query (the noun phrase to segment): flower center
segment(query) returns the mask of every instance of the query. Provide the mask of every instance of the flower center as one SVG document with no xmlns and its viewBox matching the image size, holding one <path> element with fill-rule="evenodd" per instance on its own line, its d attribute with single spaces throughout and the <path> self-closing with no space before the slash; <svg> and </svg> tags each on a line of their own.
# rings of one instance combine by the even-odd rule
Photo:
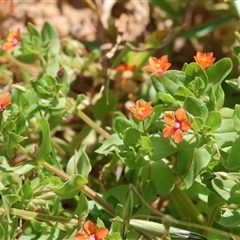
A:
<svg viewBox="0 0 240 240">
<path fill-rule="evenodd" d="M 95 236 L 93 235 L 88 235 L 88 240 L 96 240 Z"/>
<path fill-rule="evenodd" d="M 155 70 L 156 73 L 162 73 L 163 71 L 163 69 L 159 63 L 158 63 L 154 66 L 156 67 Z"/>
<path fill-rule="evenodd" d="M 174 127 L 175 130 L 180 129 L 181 124 L 179 122 L 175 122 Z"/>
<path fill-rule="evenodd" d="M 18 44 L 18 39 L 14 38 L 13 37 L 11 41 L 14 46 Z"/>
<path fill-rule="evenodd" d="M 200 59 L 204 62 L 208 61 L 207 60 L 206 57 L 202 57 L 204 58 Z"/>
</svg>

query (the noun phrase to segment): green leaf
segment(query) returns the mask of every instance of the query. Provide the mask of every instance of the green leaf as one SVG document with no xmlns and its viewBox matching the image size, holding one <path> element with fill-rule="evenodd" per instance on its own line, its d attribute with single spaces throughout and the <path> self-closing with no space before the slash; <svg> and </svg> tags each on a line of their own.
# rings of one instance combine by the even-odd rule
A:
<svg viewBox="0 0 240 240">
<path fill-rule="evenodd" d="M 179 87 L 182 86 L 184 86 L 183 81 L 184 83 L 185 77 L 186 77 L 184 73 L 179 71 L 173 70 L 171 70 L 164 73 L 164 74 L 160 76 L 160 80 L 162 83 L 166 91 L 166 93 L 168 93 L 172 95 L 174 95 Z"/>
<path fill-rule="evenodd" d="M 103 198 L 106 199 L 111 196 L 113 196 L 117 198 L 120 204 L 123 204 L 125 200 L 125 196 L 129 189 L 129 185 L 119 185 L 115 187 L 108 190 L 103 193 Z M 134 202 L 133 204 L 134 206 L 138 203 L 140 202 L 136 195 L 133 195 L 133 202 Z M 118 213 L 120 214 L 115 216 L 121 216 L 122 218 L 122 214 Z"/>
<path fill-rule="evenodd" d="M 145 181 L 150 180 L 154 183 L 157 189 L 157 193 L 163 196 L 167 195 L 174 187 L 174 182 L 175 184 L 173 173 L 172 173 L 170 168 L 161 160 L 157 161 L 155 161 L 150 163 L 142 168 L 142 171 L 141 175 L 142 177 Z"/>
<path fill-rule="evenodd" d="M 209 80 L 207 75 L 205 71 L 199 64 L 192 62 L 186 67 L 185 72 L 186 75 L 188 80 L 188 84 L 190 84 L 192 83 L 195 89 L 191 89 L 194 93 L 197 89 L 197 87 L 199 84 L 202 88 L 203 84 L 205 86 L 207 86 Z M 192 90 L 196 90 L 194 91 Z"/>
<path fill-rule="evenodd" d="M 196 178 L 205 167 L 207 167 L 207 166 L 211 159 L 211 154 L 207 150 L 206 148 L 202 148 L 198 149 L 194 148 L 196 149 L 186 150 L 180 150 L 178 156 L 178 166 L 177 164 L 179 174 L 181 174 L 186 187 L 186 188 L 190 188 L 193 184 Z"/>
<path fill-rule="evenodd" d="M 92 168 L 88 157 L 85 151 L 86 146 L 82 145 L 81 146 L 77 152 L 72 156 L 68 162 L 67 166 L 66 171 L 68 175 L 79 174 L 86 178 L 88 178 L 88 175 Z"/>
<path fill-rule="evenodd" d="M 113 128 L 116 133 L 117 133 L 120 138 L 123 138 L 123 136 L 127 128 L 132 127 L 132 125 L 129 120 L 123 117 L 118 117 L 113 120 Z"/>
<path fill-rule="evenodd" d="M 53 56 L 57 56 L 59 54 L 61 47 L 59 37 L 57 32 L 49 22 L 45 22 L 41 33 L 43 42 L 50 42 L 50 46 L 49 53 Z"/>
<path fill-rule="evenodd" d="M 21 190 L 23 194 L 22 193 L 23 198 L 22 201 L 26 201 L 26 203 L 30 202 L 32 198 L 33 194 L 33 191 L 29 181 L 27 180 L 25 180 L 22 186 L 22 189 Z"/>
<path fill-rule="evenodd" d="M 149 180 L 147 180 L 147 181 L 143 183 L 142 188 L 142 196 L 146 202 L 150 203 L 154 201 L 155 199 L 156 201 L 157 195 L 157 189 L 153 181 Z"/>
<path fill-rule="evenodd" d="M 114 240 L 116 236 L 116 240 L 118 240 L 122 240 L 122 237 L 120 237 L 121 236 L 123 235 L 122 218 L 123 206 L 119 204 L 117 204 L 114 218 L 113 219 L 110 231 L 112 232 L 111 236 L 112 238 L 112 234 L 114 236 Z M 120 239 L 118 237 L 119 235 L 120 238 Z"/>
<path fill-rule="evenodd" d="M 148 163 L 148 160 L 144 158 L 145 154 L 145 152 L 140 149 L 138 150 L 140 151 L 136 152 L 132 149 L 132 150 L 117 152 L 117 155 L 126 166 L 131 169 L 136 169 L 140 168 Z"/>
<path fill-rule="evenodd" d="M 165 103 L 174 103 L 176 101 L 172 96 L 172 95 L 160 92 L 158 92 L 158 98 L 161 100 Z"/>
<path fill-rule="evenodd" d="M 205 124 L 211 128 L 206 132 L 212 132 L 216 130 L 220 127 L 222 119 L 220 113 L 215 111 L 211 111 L 213 112 L 210 112 L 207 119 Z"/>
<path fill-rule="evenodd" d="M 239 228 L 240 226 L 240 210 L 228 209 L 222 214 L 221 215 L 221 216 L 219 220 L 219 224 L 220 224 L 225 227 L 230 228 Z"/>
<path fill-rule="evenodd" d="M 58 56 L 55 56 L 55 58 L 54 56 L 48 64 L 45 70 L 47 72 L 45 73 L 51 76 L 54 77 L 56 76 L 59 69 L 59 63 Z"/>
<path fill-rule="evenodd" d="M 23 112 L 19 112 L 17 116 L 16 117 L 15 122 L 16 120 L 16 128 L 17 126 L 16 133 L 19 134 L 20 134 L 25 131 L 26 127 L 26 120 L 25 116 Z"/>
<path fill-rule="evenodd" d="M 60 68 L 57 73 L 57 79 L 60 85 L 60 91 L 65 95 L 67 95 L 69 92 L 70 84 L 70 80 L 68 75 L 65 69 L 61 68 Z M 78 96 L 79 98 L 79 95 Z"/>
<path fill-rule="evenodd" d="M 237 139 L 238 135 L 235 129 L 233 118 L 234 111 L 232 109 L 228 108 L 223 108 L 218 112 L 221 114 L 222 120 L 221 125 L 213 134 L 215 137 L 217 146 L 221 149 L 221 148 L 228 147 L 232 146 L 236 139 Z"/>
<path fill-rule="evenodd" d="M 76 210 L 74 212 L 78 217 L 79 219 L 84 220 L 88 215 L 89 211 L 88 206 L 88 202 L 86 197 L 83 192 L 81 192 L 78 203 Z"/>
<path fill-rule="evenodd" d="M 42 117 L 39 122 L 39 124 L 41 131 L 41 142 L 38 153 L 38 160 L 43 162 L 46 161 L 46 160 L 49 155 L 51 151 L 51 145 L 50 134 L 50 130 L 49 125 L 47 121 L 44 117 Z"/>
<path fill-rule="evenodd" d="M 184 103 L 184 107 L 187 111 L 188 112 L 194 116 L 194 117 L 198 117 L 202 118 L 204 122 L 205 122 L 208 117 L 208 110 L 204 103 L 201 101 L 197 99 L 192 97 L 187 97 Z"/>
<path fill-rule="evenodd" d="M 235 171 L 240 169 L 240 161 L 239 163 L 240 156 L 240 150 L 239 152 L 240 146 L 240 137 L 238 137 L 233 144 L 228 158 L 227 164 L 229 168 L 234 170 Z"/>
<path fill-rule="evenodd" d="M 179 87 L 177 91 L 175 92 L 175 96 L 185 97 L 184 98 L 191 96 L 194 97 L 195 96 L 190 90 L 185 87 Z"/>
<path fill-rule="evenodd" d="M 95 104 L 93 110 L 95 118 L 98 119 L 102 120 L 105 116 L 116 108 L 117 104 L 117 100 L 115 96 L 111 93 L 111 91 L 108 92 L 108 97 L 106 91 L 104 91 L 102 96 Z"/>
<path fill-rule="evenodd" d="M 27 137 L 23 137 L 12 132 L 9 132 L 8 137 L 7 149 L 7 153 L 8 157 L 12 158 L 14 155 L 14 148 L 21 142 L 26 139 L 27 139 Z"/>
<path fill-rule="evenodd" d="M 74 197 L 76 195 L 77 195 L 80 190 L 80 188 L 88 182 L 87 179 L 80 175 L 79 175 L 73 174 L 75 175 L 71 175 L 69 180 L 62 185 L 62 186 L 58 188 L 52 187 L 51 188 L 52 191 L 62 198 L 67 199 Z"/>
<path fill-rule="evenodd" d="M 112 151 L 114 146 L 119 146 L 123 145 L 123 143 L 122 139 L 120 139 L 117 133 L 116 134 L 112 134 L 109 138 L 104 141 L 101 147 L 94 151 L 97 153 L 102 154 L 107 154 Z"/>
<path fill-rule="evenodd" d="M 151 160 L 156 161 L 157 161 L 165 157 L 167 157 L 176 152 L 178 150 L 170 144 L 170 140 L 160 135 L 155 134 L 154 136 L 150 136 L 151 144 L 153 151 L 151 156 Z"/>
<path fill-rule="evenodd" d="M 199 95 L 202 95 L 204 88 L 205 90 L 206 84 L 200 77 L 196 76 L 188 85 L 187 88 L 188 89 L 192 92 Z M 208 78 L 207 81 L 208 83 Z M 206 73 L 205 74 L 206 76 Z"/>
<path fill-rule="evenodd" d="M 6 194 L 6 195 L 2 193 L 3 191 L 4 190 L 0 191 L 2 196 L 2 203 L 4 210 L 5 208 L 5 213 L 7 217 L 8 223 L 11 224 L 12 222 L 10 215 L 11 206 L 18 201 L 22 200 L 21 199 L 20 196 L 19 196 L 15 194 Z"/>
<path fill-rule="evenodd" d="M 233 115 L 233 118 L 234 126 L 237 132 L 240 133 L 240 105 L 236 104 L 235 107 Z"/>
<path fill-rule="evenodd" d="M 31 38 L 35 37 L 39 39 L 41 42 L 41 35 L 32 23 L 28 22 L 28 26 L 27 24 L 29 34 Z"/>
<path fill-rule="evenodd" d="M 161 81 L 160 83 L 160 78 L 158 76 L 152 75 L 151 78 L 152 84 L 156 91 L 156 92 L 160 92 L 164 94 L 164 93 L 169 94 L 167 93 L 166 93 L 165 89 L 162 83 Z"/>
<path fill-rule="evenodd" d="M 123 221 L 124 235 L 125 236 L 128 230 L 129 226 L 129 222 L 132 216 L 133 206 L 133 192 L 130 187 L 126 194 L 124 200 L 122 214 Z"/>
<path fill-rule="evenodd" d="M 141 138 L 142 133 L 137 130 L 138 129 L 133 128 L 129 128 L 125 131 L 123 141 L 125 146 L 128 147 L 137 147 L 135 146 L 139 145 L 140 141 L 140 136 Z"/>
<path fill-rule="evenodd" d="M 206 71 L 209 81 L 208 87 L 213 86 L 215 91 L 219 86 L 221 83 L 231 71 L 233 66 L 232 67 L 232 62 L 230 58 L 223 58 L 209 67 Z"/>
<path fill-rule="evenodd" d="M 240 189 L 240 185 L 238 182 L 238 185 L 235 181 L 228 179 L 222 179 L 218 177 L 216 177 L 211 182 L 214 189 L 225 201 L 238 205 L 240 200 L 240 195 L 239 193 Z"/>
</svg>

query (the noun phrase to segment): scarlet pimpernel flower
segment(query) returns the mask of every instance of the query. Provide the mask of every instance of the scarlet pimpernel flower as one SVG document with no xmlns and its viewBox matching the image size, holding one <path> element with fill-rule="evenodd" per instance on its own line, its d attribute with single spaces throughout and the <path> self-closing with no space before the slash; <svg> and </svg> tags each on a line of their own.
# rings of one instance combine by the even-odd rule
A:
<svg viewBox="0 0 240 240">
<path fill-rule="evenodd" d="M 150 102 L 144 103 L 139 100 L 136 103 L 136 107 L 129 107 L 128 109 L 132 112 L 134 116 L 140 120 L 143 120 L 149 117 L 151 114 L 153 110 L 153 108 L 151 106 L 152 103 Z"/>
<path fill-rule="evenodd" d="M 165 72 L 166 72 L 171 65 L 172 64 L 168 62 L 168 57 L 169 56 L 165 55 L 158 59 L 155 57 L 149 57 L 149 65 L 147 65 L 143 68 L 145 69 L 151 72 L 152 72 L 152 74 L 160 76 Z"/>
<path fill-rule="evenodd" d="M 205 69 L 212 65 L 215 60 L 214 56 L 213 58 L 213 53 L 211 52 L 207 53 L 197 52 L 196 56 L 194 56 L 194 58 L 197 64 L 198 62 L 199 66 L 200 64 L 202 68 Z"/>
<path fill-rule="evenodd" d="M 118 72 L 130 71 L 133 72 L 135 71 L 136 67 L 135 65 L 131 65 L 124 63 L 126 64 L 122 64 L 116 67 L 115 70 Z M 124 77 L 122 77 L 121 80 L 121 82 L 125 83 L 130 78 Z"/>
<path fill-rule="evenodd" d="M 103 227 L 97 228 L 95 228 L 94 224 L 89 220 L 84 223 L 83 228 L 84 231 L 80 231 L 75 234 L 75 240 L 102 240 L 106 237 L 108 233 L 108 229 Z"/>
<path fill-rule="evenodd" d="M 10 53 L 12 53 L 19 42 L 21 38 L 20 31 L 20 29 L 18 29 L 16 33 L 10 32 L 7 37 L 6 42 L 2 45 L 1 49 L 6 51 Z"/>
<path fill-rule="evenodd" d="M 11 104 L 10 93 L 9 92 L 2 94 L 0 97 L 0 111 L 2 111 L 6 108 L 5 107 Z"/>
<path fill-rule="evenodd" d="M 183 108 L 179 108 L 175 113 L 175 115 L 170 114 L 166 114 L 164 118 L 164 121 L 168 126 L 163 129 L 163 136 L 166 138 L 170 138 L 172 135 L 175 142 L 178 143 L 182 142 L 183 138 L 183 132 L 189 130 L 191 126 L 191 121 L 186 118 L 187 116 L 186 112 Z"/>
</svg>

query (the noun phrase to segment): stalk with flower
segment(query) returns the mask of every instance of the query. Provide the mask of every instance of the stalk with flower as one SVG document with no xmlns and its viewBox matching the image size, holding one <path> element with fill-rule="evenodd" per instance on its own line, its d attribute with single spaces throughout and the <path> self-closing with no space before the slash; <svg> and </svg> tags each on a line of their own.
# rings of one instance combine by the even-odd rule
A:
<svg viewBox="0 0 240 240">
<path fill-rule="evenodd" d="M 0 97 L 0 111 L 3 111 L 6 107 L 7 106 L 11 104 L 10 93 L 9 92 L 2 94 Z"/>
<path fill-rule="evenodd" d="M 21 37 L 20 33 L 20 29 L 18 29 L 16 33 L 12 32 L 9 33 L 6 40 L 7 40 L 1 47 L 1 49 L 7 51 L 8 53 L 12 53 L 17 45 L 20 41 Z"/>
<path fill-rule="evenodd" d="M 207 53 L 197 52 L 196 56 L 194 56 L 194 58 L 197 64 L 199 64 L 203 69 L 207 69 L 208 67 L 212 65 L 215 60 L 214 56 L 213 58 L 213 53 L 211 52 Z"/>
<path fill-rule="evenodd" d="M 78 231 L 75 235 L 75 240 L 102 240 L 106 237 L 108 233 L 108 229 L 103 227 L 97 228 L 95 228 L 94 223 L 89 220 L 84 223 L 83 228 L 84 231 Z"/>
<path fill-rule="evenodd" d="M 165 72 L 168 70 L 171 65 L 172 64 L 168 62 L 168 57 L 169 56 L 165 55 L 158 59 L 155 57 L 149 57 L 149 65 L 147 65 L 143 68 L 146 70 L 152 72 L 152 74 L 159 76 L 160 76 Z"/>
<path fill-rule="evenodd" d="M 186 112 L 183 108 L 179 108 L 175 113 L 174 115 L 170 114 L 167 113 L 164 118 L 164 121 L 168 126 L 163 129 L 163 135 L 165 138 L 169 138 L 173 136 L 174 141 L 177 143 L 181 143 L 183 140 L 183 132 L 187 131 L 189 130 L 191 126 L 191 122 L 185 117 L 187 117 L 187 113 Z"/>
</svg>

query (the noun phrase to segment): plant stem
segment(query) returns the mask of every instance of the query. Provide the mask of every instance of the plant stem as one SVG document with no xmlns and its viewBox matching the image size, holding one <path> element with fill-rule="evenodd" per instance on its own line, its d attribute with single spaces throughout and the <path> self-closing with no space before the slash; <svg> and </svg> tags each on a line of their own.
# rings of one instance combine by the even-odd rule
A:
<svg viewBox="0 0 240 240">
<path fill-rule="evenodd" d="M 51 221 L 70 224 L 77 226 L 78 224 L 78 220 L 76 219 L 71 219 L 71 220 L 68 218 L 58 216 L 54 216 L 46 214 L 35 212 L 23 210 L 12 208 L 10 208 L 9 211 L 9 213 L 15 215 L 20 216 L 25 219 L 37 219 L 47 221 Z M 5 213 L 6 212 L 4 208 L 0 208 L 0 212 L 3 213 Z"/>
<path fill-rule="evenodd" d="M 108 138 L 110 137 L 109 133 L 104 130 L 104 129 L 99 126 L 90 118 L 82 111 L 80 109 L 76 109 L 75 114 L 79 117 L 87 124 L 91 127 L 97 132 L 103 136 L 103 137 Z M 75 107 L 71 101 L 61 92 L 59 92 L 60 95 L 66 98 L 67 102 L 67 106 L 69 109 Z"/>
<path fill-rule="evenodd" d="M 104 129 L 100 127 L 85 114 L 85 113 L 78 109 L 76 113 L 82 120 L 95 130 L 104 137 L 107 138 L 111 137 L 110 136 Z"/>
<path fill-rule="evenodd" d="M 81 191 L 87 196 L 93 200 L 109 213 L 109 214 L 113 216 L 115 215 L 115 211 L 113 207 L 107 203 L 107 202 L 97 195 L 97 193 L 87 186 L 85 185 L 81 186 L 79 186 L 79 190 Z M 46 162 L 44 162 L 43 161 L 42 166 L 50 171 L 54 174 L 67 181 L 70 179 L 70 176 L 64 172 L 58 169 L 50 164 Z M 31 158 L 32 160 L 37 162 L 38 160 L 36 156 L 27 150 L 19 144 L 16 146 L 16 150 L 17 149 L 25 155 Z"/>
<path fill-rule="evenodd" d="M 211 212 L 210 217 L 209 215 L 208 221 L 206 225 L 206 226 L 211 227 L 213 223 L 215 216 L 218 210 L 218 208 L 216 207 L 214 207 Z M 208 232 L 206 228 L 205 231 L 203 233 L 206 237 Z"/>
<path fill-rule="evenodd" d="M 182 191 L 176 184 L 174 190 L 176 192 L 178 196 L 180 196 L 181 199 L 183 204 L 186 206 L 187 206 L 187 208 L 191 214 L 200 224 L 204 224 L 205 222 L 205 220 L 203 216 L 199 211 L 198 209 L 193 203 L 190 198 L 186 195 L 184 191 Z"/>
</svg>

